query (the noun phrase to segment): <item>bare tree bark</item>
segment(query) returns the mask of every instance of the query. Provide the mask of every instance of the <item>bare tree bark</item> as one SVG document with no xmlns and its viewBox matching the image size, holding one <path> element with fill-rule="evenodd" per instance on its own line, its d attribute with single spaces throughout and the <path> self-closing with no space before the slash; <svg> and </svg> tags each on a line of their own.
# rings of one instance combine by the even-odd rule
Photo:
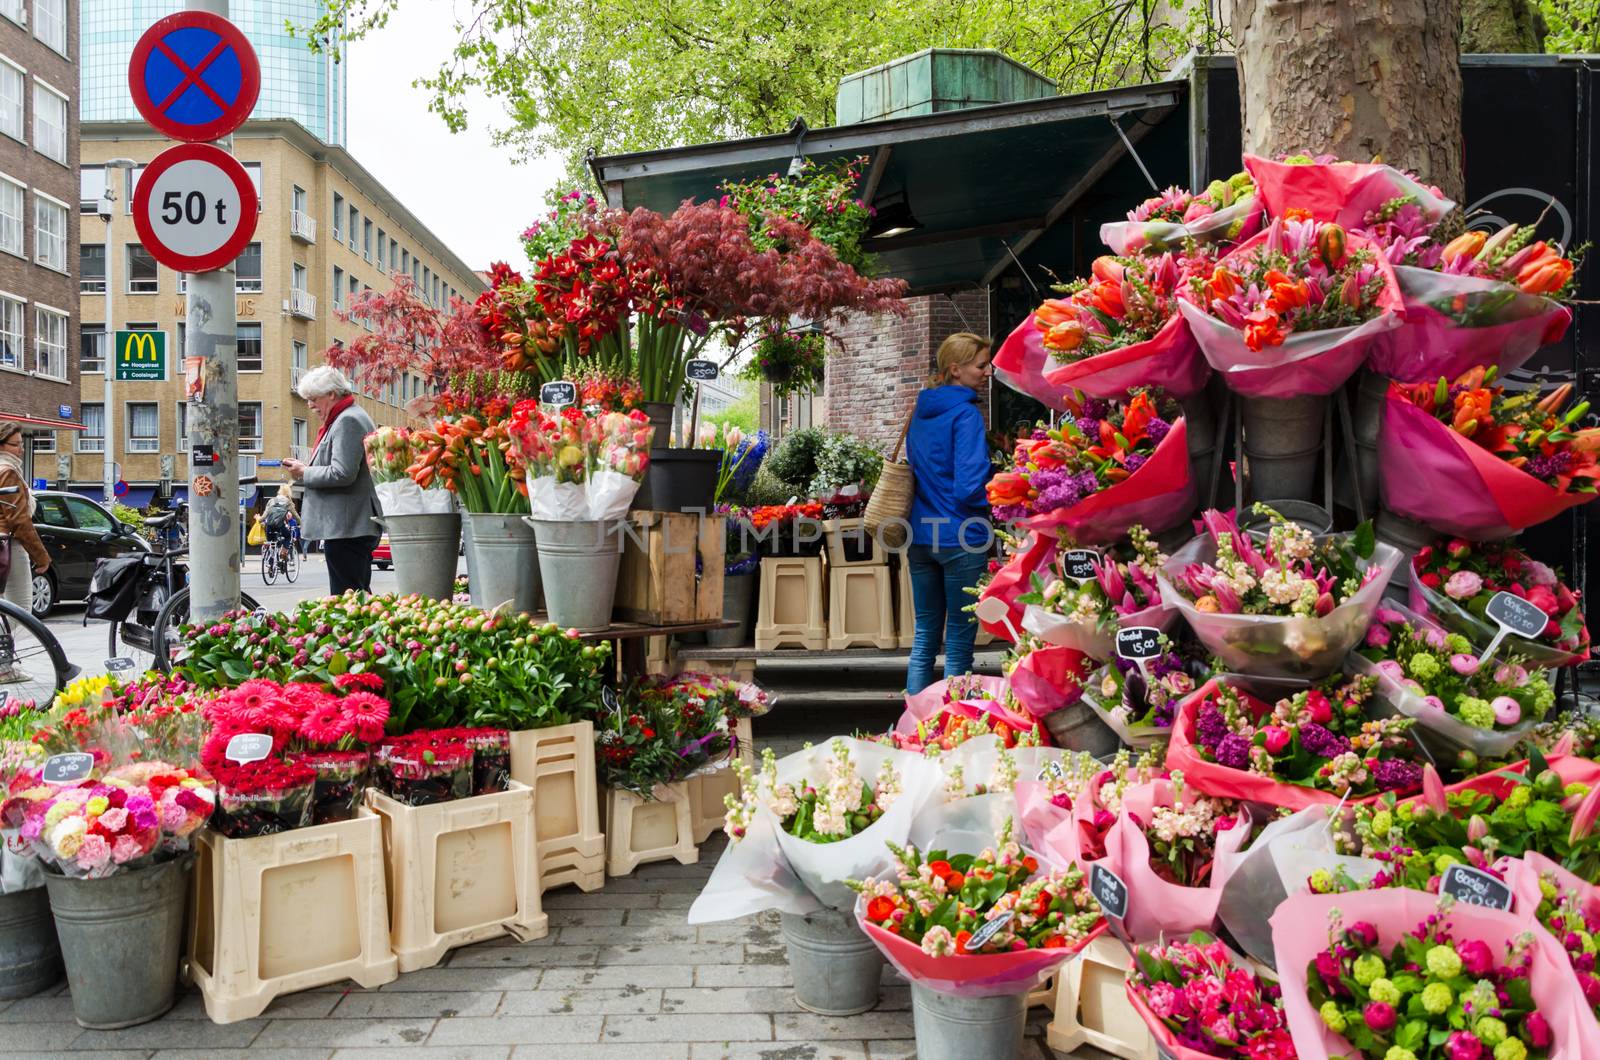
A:
<svg viewBox="0 0 1600 1060">
<path fill-rule="evenodd" d="M 1537 53 L 1544 51 L 1545 23 L 1536 4 L 1527 0 L 1461 0 L 1462 34 L 1459 50 L 1463 53 Z"/>
<path fill-rule="evenodd" d="M 1239 62 L 1244 151 L 1270 157 L 1301 152 L 1330 153 L 1354 161 L 1381 160 L 1414 171 L 1455 199 L 1463 193 L 1459 52 L 1460 0 L 1234 0 L 1232 24 Z"/>
</svg>

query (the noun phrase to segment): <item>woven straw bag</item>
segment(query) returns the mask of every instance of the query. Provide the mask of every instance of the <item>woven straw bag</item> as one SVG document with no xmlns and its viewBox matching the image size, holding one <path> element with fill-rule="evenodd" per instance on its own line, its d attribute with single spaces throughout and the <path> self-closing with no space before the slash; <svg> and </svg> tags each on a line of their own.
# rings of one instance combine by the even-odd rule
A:
<svg viewBox="0 0 1600 1060">
<path fill-rule="evenodd" d="M 908 412 L 891 458 L 883 465 L 878 482 L 869 500 L 863 516 L 865 531 L 890 549 L 898 549 L 906 543 L 908 531 L 907 522 L 914 497 L 915 479 L 909 463 L 902 462 L 900 458 L 915 407 L 915 402 Z"/>
</svg>

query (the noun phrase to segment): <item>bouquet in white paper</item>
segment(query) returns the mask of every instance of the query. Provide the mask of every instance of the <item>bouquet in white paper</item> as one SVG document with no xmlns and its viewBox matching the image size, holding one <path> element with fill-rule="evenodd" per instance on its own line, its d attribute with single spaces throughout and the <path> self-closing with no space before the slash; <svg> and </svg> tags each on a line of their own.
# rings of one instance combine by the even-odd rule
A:
<svg viewBox="0 0 1600 1060">
<path fill-rule="evenodd" d="M 570 406 L 554 416 L 538 410 L 524 416 L 513 415 L 510 425 L 510 441 L 526 468 L 531 515 L 535 520 L 556 521 L 614 520 L 625 517 L 648 463 L 652 428 L 643 412 L 587 414 Z"/>
</svg>

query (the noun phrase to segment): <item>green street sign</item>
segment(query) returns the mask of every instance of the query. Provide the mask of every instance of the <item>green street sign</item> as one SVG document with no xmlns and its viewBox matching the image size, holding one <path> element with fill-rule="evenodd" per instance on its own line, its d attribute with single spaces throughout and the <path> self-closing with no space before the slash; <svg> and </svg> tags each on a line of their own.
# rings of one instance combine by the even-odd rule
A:
<svg viewBox="0 0 1600 1060">
<path fill-rule="evenodd" d="M 167 377 L 167 359 L 166 334 L 162 331 L 131 331 L 117 330 L 115 334 L 114 352 L 115 362 L 115 381 L 141 380 L 165 381 Z"/>
</svg>

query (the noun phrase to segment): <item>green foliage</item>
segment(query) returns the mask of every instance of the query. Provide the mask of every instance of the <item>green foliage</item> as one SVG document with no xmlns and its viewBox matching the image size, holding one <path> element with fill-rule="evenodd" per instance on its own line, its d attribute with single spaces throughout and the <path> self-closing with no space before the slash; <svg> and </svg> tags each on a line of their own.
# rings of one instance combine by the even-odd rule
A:
<svg viewBox="0 0 1600 1060">
<path fill-rule="evenodd" d="M 789 433 L 780 440 L 767 461 L 766 468 L 780 480 L 803 487 L 808 486 L 816 475 L 818 455 L 827 435 L 821 427 L 807 427 Z"/>
<path fill-rule="evenodd" d="M 790 498 L 799 495 L 804 492 L 803 488 L 779 478 L 771 469 L 770 459 L 757 471 L 741 502 L 748 507 L 785 504 Z"/>
<path fill-rule="evenodd" d="M 112 514 L 120 522 L 130 527 L 141 537 L 150 541 L 154 541 L 154 533 L 146 526 L 146 514 L 142 511 L 117 502 L 113 504 Z"/>
<path fill-rule="evenodd" d="M 1592 53 L 1600 49 L 1600 9 L 1590 0 L 1539 0 L 1538 7 L 1545 27 L 1544 50 L 1548 53 Z"/>
<path fill-rule="evenodd" d="M 710 418 L 715 424 L 736 426 L 747 435 L 753 435 L 760 427 L 759 393 L 752 388 L 739 398 Z"/>
<path fill-rule="evenodd" d="M 863 485 L 863 492 L 869 492 L 876 483 L 882 468 L 883 458 L 874 448 L 846 432 L 828 435 L 816 451 L 816 471 L 810 480 L 809 491 L 812 496 L 825 499 L 847 486 L 859 483 Z"/>
</svg>

